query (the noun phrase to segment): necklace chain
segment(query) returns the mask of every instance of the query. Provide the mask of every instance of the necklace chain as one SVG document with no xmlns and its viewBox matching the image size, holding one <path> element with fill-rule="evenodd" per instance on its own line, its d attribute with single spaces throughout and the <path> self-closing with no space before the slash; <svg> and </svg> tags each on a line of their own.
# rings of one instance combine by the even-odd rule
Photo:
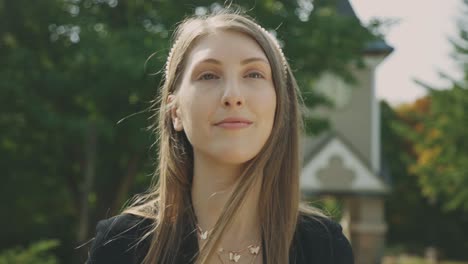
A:
<svg viewBox="0 0 468 264">
<path fill-rule="evenodd" d="M 222 264 L 225 264 L 224 259 L 223 261 L 222 255 L 226 255 L 226 257 L 229 261 L 229 263 L 238 263 L 242 257 L 246 255 L 240 254 L 247 250 L 250 254 L 252 258 L 252 260 L 249 264 L 253 264 L 260 251 L 261 246 L 259 245 L 251 244 L 248 246 L 240 250 L 226 250 L 222 247 L 218 248 L 216 253 L 217 253 L 219 259 Z M 198 224 L 197 226 L 197 233 L 200 240 L 206 240 L 213 229 L 204 231 L 203 230 Z"/>
</svg>

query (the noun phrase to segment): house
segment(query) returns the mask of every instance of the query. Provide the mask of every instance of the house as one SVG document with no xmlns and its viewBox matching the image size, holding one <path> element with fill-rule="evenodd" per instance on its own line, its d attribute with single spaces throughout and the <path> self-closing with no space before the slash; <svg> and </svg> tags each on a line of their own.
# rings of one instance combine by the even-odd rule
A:
<svg viewBox="0 0 468 264">
<path fill-rule="evenodd" d="M 313 114 L 324 115 L 330 120 L 330 130 L 316 136 L 303 138 L 304 165 L 301 175 L 301 190 L 306 199 L 313 200 L 326 196 L 334 197 L 342 202 L 343 206 L 341 223 L 345 234 L 352 244 L 356 264 L 371 264 L 380 263 L 385 244 L 385 236 L 387 229 L 384 212 L 384 203 L 386 195 L 390 192 L 389 180 L 381 163 L 380 112 L 379 103 L 375 95 L 375 71 L 378 66 L 393 50 L 384 40 L 378 40 L 367 44 L 362 56 L 366 65 L 365 69 L 350 68 L 357 80 L 357 84 L 351 85 L 330 73 L 324 73 L 319 79 L 315 88 L 333 101 L 335 106 L 333 109 L 316 109 Z M 348 0 L 338 0 L 337 7 L 339 14 L 357 18 Z"/>
</svg>

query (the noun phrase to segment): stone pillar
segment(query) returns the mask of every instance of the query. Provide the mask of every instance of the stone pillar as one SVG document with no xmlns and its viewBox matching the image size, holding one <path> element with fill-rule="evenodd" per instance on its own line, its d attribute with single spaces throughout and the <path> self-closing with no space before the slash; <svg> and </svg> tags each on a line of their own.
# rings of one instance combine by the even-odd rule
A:
<svg viewBox="0 0 468 264">
<path fill-rule="evenodd" d="M 383 197 L 350 197 L 345 199 L 344 205 L 343 217 L 341 221 L 344 233 L 349 239 L 352 245 L 356 264 L 376 264 L 381 262 L 385 245 L 385 236 L 387 228 L 384 216 L 384 202 Z"/>
</svg>

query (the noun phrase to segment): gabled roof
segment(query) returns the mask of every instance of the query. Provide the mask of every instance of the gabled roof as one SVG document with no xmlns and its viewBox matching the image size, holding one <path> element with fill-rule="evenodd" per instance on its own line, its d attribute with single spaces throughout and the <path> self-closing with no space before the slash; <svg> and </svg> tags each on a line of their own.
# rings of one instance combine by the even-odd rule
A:
<svg viewBox="0 0 468 264">
<path fill-rule="evenodd" d="M 356 14 L 355 14 L 354 10 L 348 0 L 337 0 L 336 3 L 336 7 L 337 13 L 344 16 L 355 17 L 357 18 Z"/>
<path fill-rule="evenodd" d="M 306 140 L 305 144 L 304 167 L 301 174 L 301 190 L 306 194 L 342 194 L 365 195 L 382 195 L 388 193 L 390 188 L 388 186 L 377 173 L 372 170 L 368 162 L 347 142 L 343 136 L 336 132 L 328 132 L 316 137 L 315 140 Z"/>
<path fill-rule="evenodd" d="M 370 55 L 388 55 L 395 49 L 386 43 L 384 39 L 378 39 L 368 42 L 364 48 L 364 53 Z M 356 14 L 352 6 L 348 0 L 336 0 L 336 7 L 337 13 L 343 16 L 359 19 Z"/>
<path fill-rule="evenodd" d="M 338 138 L 364 165 L 371 170 L 371 165 L 349 141 L 340 133 L 336 131 L 329 130 L 311 138 L 307 138 L 305 143 L 304 152 L 304 165 L 325 146 L 331 139 Z"/>
<path fill-rule="evenodd" d="M 390 46 L 382 39 L 377 39 L 373 41 L 367 43 L 365 48 L 363 52 L 369 55 L 387 55 L 393 52 L 394 48 Z"/>
</svg>

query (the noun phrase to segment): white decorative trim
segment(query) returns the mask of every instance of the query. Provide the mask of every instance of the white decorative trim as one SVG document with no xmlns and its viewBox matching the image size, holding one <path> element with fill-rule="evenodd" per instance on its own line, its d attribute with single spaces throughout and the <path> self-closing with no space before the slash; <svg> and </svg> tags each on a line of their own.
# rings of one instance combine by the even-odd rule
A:
<svg viewBox="0 0 468 264">
<path fill-rule="evenodd" d="M 375 71 L 374 67 L 371 72 L 371 97 L 370 95 L 371 105 L 371 148 L 370 153 L 372 168 L 375 172 L 380 172 L 381 166 L 380 162 L 381 158 L 380 146 L 381 142 L 380 129 L 380 107 L 377 97 L 376 99 Z"/>
<path fill-rule="evenodd" d="M 381 146 L 380 129 L 381 125 L 380 120 L 380 107 L 378 99 L 376 97 L 376 69 L 380 63 L 384 60 L 386 56 L 365 56 L 364 59 L 365 64 L 369 69 L 371 81 L 370 85 L 371 93 L 370 99 L 371 113 L 371 129 L 370 156 L 370 160 L 372 168 L 376 173 L 380 172 L 381 166 Z"/>
<path fill-rule="evenodd" d="M 318 192 L 331 191 L 337 191 L 335 190 L 326 190 L 317 176 L 318 171 L 329 166 L 330 158 L 337 156 L 342 159 L 344 167 L 354 172 L 356 176 L 348 189 L 339 191 L 354 192 L 367 192 L 386 193 L 388 190 L 387 186 L 357 157 L 355 155 L 341 140 L 336 137 L 329 140 L 327 144 L 321 148 L 319 152 L 315 154 L 308 164 L 303 168 L 300 179 L 301 189 L 304 191 Z"/>
</svg>

